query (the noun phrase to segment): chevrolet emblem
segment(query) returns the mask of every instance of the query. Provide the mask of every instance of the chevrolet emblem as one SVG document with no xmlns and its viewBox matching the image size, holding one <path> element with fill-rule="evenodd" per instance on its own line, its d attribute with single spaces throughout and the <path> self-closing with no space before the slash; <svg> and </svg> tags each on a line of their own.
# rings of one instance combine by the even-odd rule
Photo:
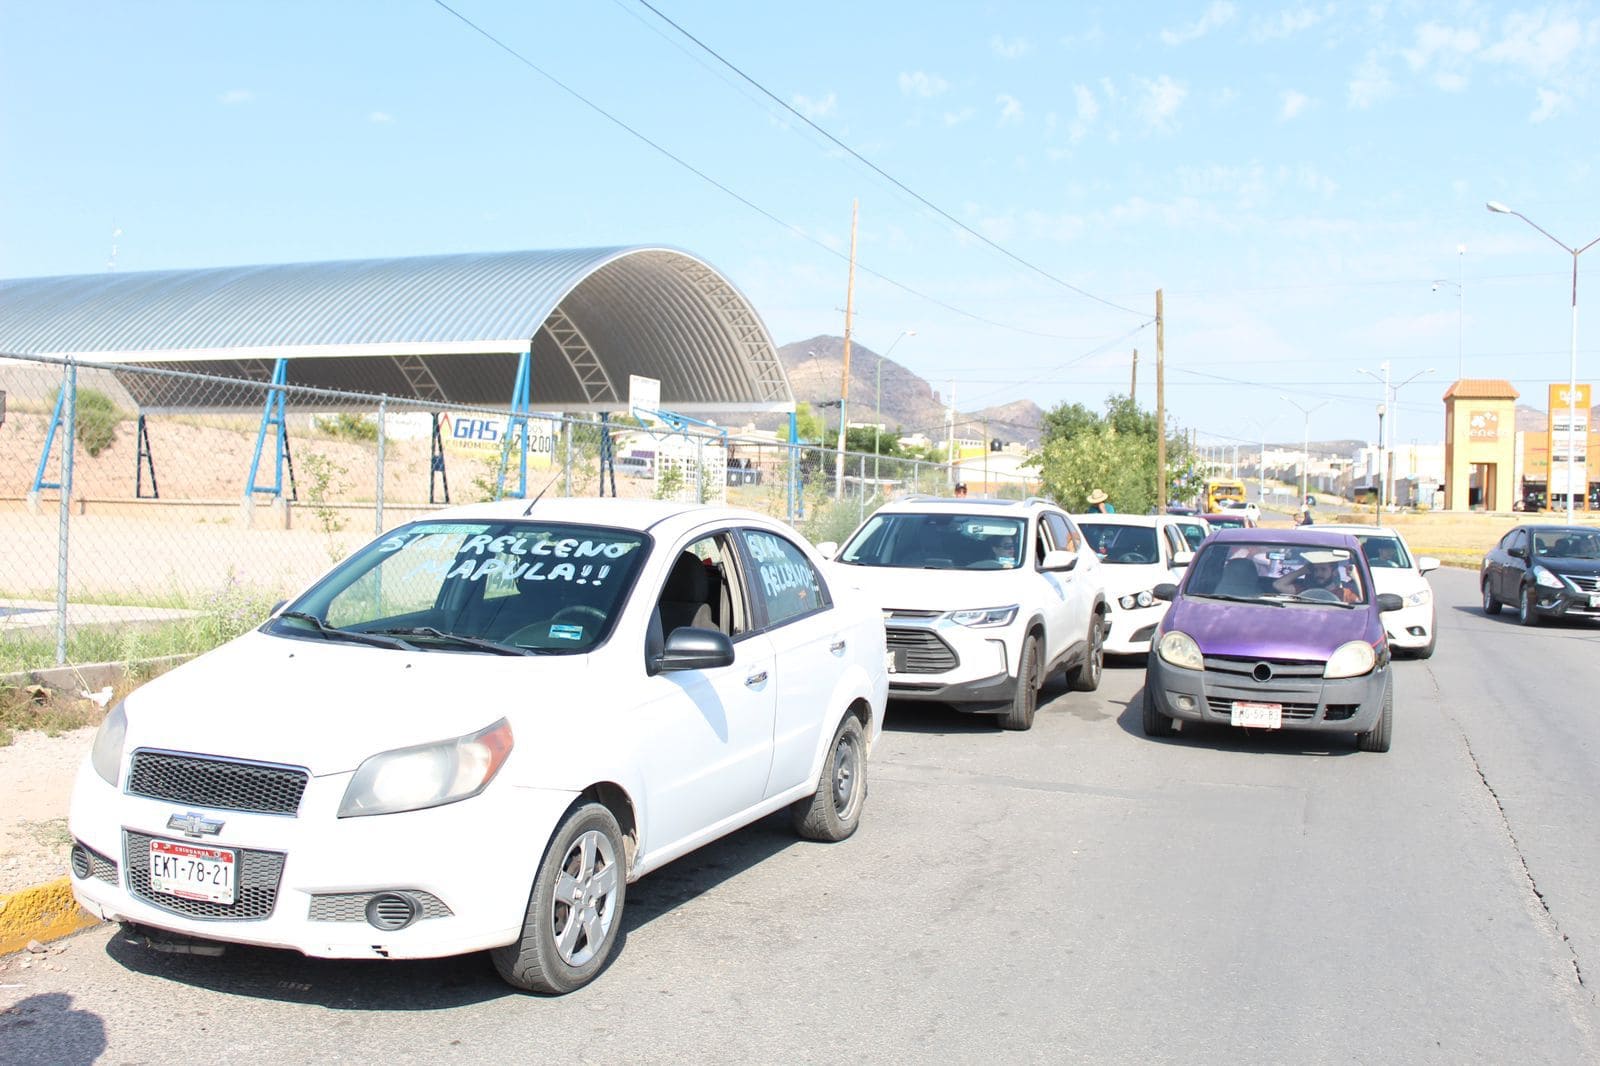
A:
<svg viewBox="0 0 1600 1066">
<path fill-rule="evenodd" d="M 208 818 L 196 811 L 183 814 L 175 814 L 170 817 L 167 824 L 167 830 L 180 831 L 191 838 L 199 838 L 203 836 L 217 836 L 225 825 L 222 820 Z"/>
</svg>

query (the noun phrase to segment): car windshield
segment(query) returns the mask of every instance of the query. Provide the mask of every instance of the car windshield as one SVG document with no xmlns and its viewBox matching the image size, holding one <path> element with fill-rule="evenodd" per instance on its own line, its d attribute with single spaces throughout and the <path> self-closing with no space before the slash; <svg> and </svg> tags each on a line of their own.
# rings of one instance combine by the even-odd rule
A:
<svg viewBox="0 0 1600 1066">
<path fill-rule="evenodd" d="M 1190 550 L 1197 550 L 1209 532 L 1206 526 L 1197 522 L 1179 522 L 1178 526 L 1184 537 Z"/>
<path fill-rule="evenodd" d="M 1245 526 L 1245 519 L 1243 515 L 1225 514 L 1208 514 L 1205 519 L 1215 528 L 1241 528 Z"/>
<path fill-rule="evenodd" d="M 1317 603 L 1352 605 L 1367 602 L 1363 579 L 1353 552 L 1343 548 L 1265 542 L 1212 542 L 1201 550 L 1187 572 L 1183 595 L 1268 602 Z"/>
<path fill-rule="evenodd" d="M 290 605 L 268 625 L 275 634 L 313 639 L 355 639 L 384 646 L 494 654 L 556 654 L 585 652 L 606 638 L 624 604 L 649 540 L 644 534 L 627 530 L 527 521 L 423 522 L 403 526 L 349 559 Z"/>
<path fill-rule="evenodd" d="M 1536 554 L 1543 557 L 1582 560 L 1600 560 L 1600 531 L 1584 529 L 1558 529 L 1537 531 L 1533 538 Z"/>
<path fill-rule="evenodd" d="M 1405 547 L 1397 536 L 1357 534 L 1357 539 L 1361 543 L 1370 568 L 1375 569 L 1410 569 L 1414 564 Z"/>
<path fill-rule="evenodd" d="M 1017 568 L 1023 564 L 1025 520 L 1011 517 L 966 514 L 884 513 L 876 513 L 836 556 L 842 563 L 865 566 L 951 570 L 1000 570 Z"/>
<path fill-rule="evenodd" d="M 1087 543 L 1103 563 L 1118 565 L 1131 565 L 1155 563 L 1160 560 L 1155 529 L 1149 526 L 1129 525 L 1110 523 L 1083 523 L 1081 527 Z"/>
</svg>

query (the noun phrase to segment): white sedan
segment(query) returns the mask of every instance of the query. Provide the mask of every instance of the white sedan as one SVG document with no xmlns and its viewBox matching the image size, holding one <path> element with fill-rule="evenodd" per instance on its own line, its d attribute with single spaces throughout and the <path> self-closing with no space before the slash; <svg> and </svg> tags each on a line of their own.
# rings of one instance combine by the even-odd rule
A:
<svg viewBox="0 0 1600 1066">
<path fill-rule="evenodd" d="M 1087 545 L 1100 561 L 1106 599 L 1110 606 L 1110 631 L 1103 644 L 1106 654 L 1141 655 L 1148 653 L 1152 636 L 1170 604 L 1154 595 L 1156 585 L 1179 582 L 1194 554 L 1177 519 L 1164 515 L 1123 515 L 1114 513 L 1074 515 Z"/>
<path fill-rule="evenodd" d="M 1393 647 L 1423 659 L 1431 657 L 1436 647 L 1437 635 L 1435 609 L 1431 587 L 1425 575 L 1441 566 L 1439 560 L 1432 557 L 1414 555 L 1400 532 L 1395 528 L 1354 524 L 1333 524 L 1314 528 L 1353 534 L 1363 547 L 1377 592 L 1398 594 L 1404 602 L 1403 610 L 1383 613 L 1387 638 Z"/>
<path fill-rule="evenodd" d="M 684 853 L 777 810 L 788 809 L 801 836 L 837 842 L 855 831 L 865 798 L 867 758 L 881 726 L 887 691 L 884 626 L 877 607 L 824 580 L 815 550 L 791 528 L 755 513 L 644 501 L 518 500 L 453 509 L 397 529 L 356 553 L 254 631 L 141 687 L 108 715 L 77 778 L 70 809 L 72 885 L 80 904 L 158 947 L 229 942 L 286 948 L 326 958 L 429 958 L 487 949 L 503 978 L 522 989 L 556 994 L 582 987 L 602 969 L 620 931 L 627 884 Z"/>
</svg>

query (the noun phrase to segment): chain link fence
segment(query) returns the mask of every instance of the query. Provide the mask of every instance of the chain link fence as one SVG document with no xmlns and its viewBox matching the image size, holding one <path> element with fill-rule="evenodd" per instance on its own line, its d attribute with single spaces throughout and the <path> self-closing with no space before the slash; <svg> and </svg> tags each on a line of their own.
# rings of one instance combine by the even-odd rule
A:
<svg viewBox="0 0 1600 1066">
<path fill-rule="evenodd" d="M 272 384 L 273 363 L 260 364 L 261 380 L 230 379 L 181 371 L 0 354 L 0 623 L 0 674 L 68 663 L 135 660 L 203 650 L 257 625 L 275 602 L 291 596 L 377 533 L 445 506 L 515 496 L 613 496 L 724 503 L 787 519 L 815 542 L 840 540 L 887 499 L 914 493 L 947 495 L 957 476 L 944 464 L 786 443 L 783 433 L 738 435 L 698 426 L 644 426 L 630 419 L 580 418 L 549 414 L 510 415 L 504 410 Z M 1027 486 L 989 485 L 990 494 L 1022 497 Z"/>
</svg>

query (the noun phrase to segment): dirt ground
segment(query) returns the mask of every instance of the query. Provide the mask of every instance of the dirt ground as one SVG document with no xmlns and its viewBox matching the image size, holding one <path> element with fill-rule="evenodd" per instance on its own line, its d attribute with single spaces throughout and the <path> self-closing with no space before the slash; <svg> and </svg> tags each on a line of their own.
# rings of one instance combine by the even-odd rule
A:
<svg viewBox="0 0 1600 1066">
<path fill-rule="evenodd" d="M 18 732 L 13 743 L 0 749 L 0 781 L 5 781 L 5 802 L 0 805 L 0 896 L 65 876 L 70 845 L 67 820 L 71 789 L 78 767 L 92 746 L 95 728 L 85 728 L 53 736 L 31 731 Z"/>
</svg>

